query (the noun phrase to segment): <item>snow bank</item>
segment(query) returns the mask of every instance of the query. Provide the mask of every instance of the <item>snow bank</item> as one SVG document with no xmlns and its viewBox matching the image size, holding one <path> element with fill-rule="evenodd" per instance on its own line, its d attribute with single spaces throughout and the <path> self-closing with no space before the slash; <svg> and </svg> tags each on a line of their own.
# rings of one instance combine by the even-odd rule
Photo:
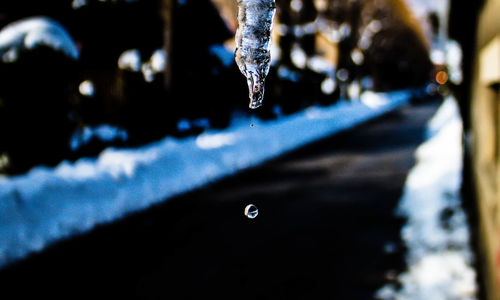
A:
<svg viewBox="0 0 500 300">
<path fill-rule="evenodd" d="M 177 139 L 167 137 L 160 141 L 135 149 L 106 149 L 96 159 L 84 158 L 74 163 L 64 162 L 55 168 L 37 167 L 24 175 L 8 178 L 0 178 L 0 266 L 12 262 L 63 238 L 92 229 L 95 225 L 113 221 L 129 213 L 144 209 L 154 204 L 261 163 L 300 146 L 356 125 L 407 104 L 411 95 L 410 91 L 375 95 L 387 101 L 377 100 L 377 105 L 366 106 L 360 101 L 347 102 L 342 101 L 329 107 L 312 107 L 293 115 L 279 118 L 273 121 L 263 121 L 251 118 L 235 118 L 228 129 L 221 131 L 210 130 L 196 137 Z"/>
<path fill-rule="evenodd" d="M 128 132 L 124 129 L 114 126 L 106 124 L 101 125 L 92 127 L 93 126 L 87 126 L 81 129 L 76 130 L 70 140 L 70 146 L 71 150 L 75 151 L 87 144 L 93 139 L 96 139 L 104 142 L 121 141 L 126 141 L 128 138 Z"/>
<path fill-rule="evenodd" d="M 77 46 L 69 34 L 58 22 L 46 17 L 33 17 L 14 22 L 3 28 L 0 32 L 0 56 L 9 63 L 16 59 L 17 55 L 20 50 L 33 49 L 40 46 L 45 46 L 64 53 L 68 56 L 74 59 L 78 59 L 79 53 Z"/>
<path fill-rule="evenodd" d="M 457 299 L 476 299 L 476 273 L 471 266 L 473 257 L 469 244 L 469 232 L 466 215 L 461 206 L 460 191 L 462 163 L 462 125 L 455 99 L 448 97 L 428 124 L 427 139 L 416 151 L 416 164 L 407 177 L 405 188 L 397 212 L 408 219 L 402 230 L 402 237 L 408 248 L 407 258 L 408 270 L 399 276 L 398 280 L 401 284 L 401 289 L 397 290 L 393 286 L 388 285 L 379 290 L 376 296 L 380 299 L 436 300 Z"/>
</svg>

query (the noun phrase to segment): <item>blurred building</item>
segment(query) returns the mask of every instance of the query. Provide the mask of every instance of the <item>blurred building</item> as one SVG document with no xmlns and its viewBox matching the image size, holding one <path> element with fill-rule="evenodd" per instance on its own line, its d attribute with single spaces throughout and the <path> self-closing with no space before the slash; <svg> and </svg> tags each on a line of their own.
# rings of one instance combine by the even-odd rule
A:
<svg viewBox="0 0 500 300">
<path fill-rule="evenodd" d="M 500 105 L 500 20 L 497 15 L 500 10 L 500 0 L 488 0 L 482 1 L 467 2 L 453 1 L 451 5 L 450 35 L 460 41 L 464 52 L 464 84 L 457 89 L 457 97 L 460 101 L 464 119 L 465 131 L 465 144 L 466 152 L 471 156 L 469 168 L 464 175 L 465 191 L 476 197 L 477 201 L 469 203 L 476 211 L 477 235 L 477 243 L 479 247 L 479 252 L 477 257 L 486 299 L 500 299 L 500 195 L 498 190 L 500 181 Z"/>
</svg>

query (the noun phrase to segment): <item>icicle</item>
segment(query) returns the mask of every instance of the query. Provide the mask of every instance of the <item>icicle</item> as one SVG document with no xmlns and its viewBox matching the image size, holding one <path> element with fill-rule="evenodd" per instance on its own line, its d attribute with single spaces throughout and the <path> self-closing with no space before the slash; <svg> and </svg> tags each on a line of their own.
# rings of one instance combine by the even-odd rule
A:
<svg viewBox="0 0 500 300">
<path fill-rule="evenodd" d="M 264 93 L 264 82 L 270 67 L 270 50 L 271 34 L 276 7 L 275 0 L 237 0 L 239 9 L 238 16 L 239 26 L 236 35 L 236 43 L 235 60 L 242 74 L 246 76 L 249 90 L 250 103 L 249 107 L 254 109 L 262 105 Z"/>
</svg>

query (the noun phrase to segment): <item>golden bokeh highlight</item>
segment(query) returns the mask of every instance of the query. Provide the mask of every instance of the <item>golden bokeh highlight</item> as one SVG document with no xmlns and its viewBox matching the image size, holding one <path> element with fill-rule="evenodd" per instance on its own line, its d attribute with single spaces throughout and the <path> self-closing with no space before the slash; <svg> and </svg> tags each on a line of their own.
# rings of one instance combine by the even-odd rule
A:
<svg viewBox="0 0 500 300">
<path fill-rule="evenodd" d="M 447 83 L 448 79 L 448 74 L 444 71 L 439 71 L 436 75 L 435 79 L 438 84 L 443 85 Z"/>
</svg>

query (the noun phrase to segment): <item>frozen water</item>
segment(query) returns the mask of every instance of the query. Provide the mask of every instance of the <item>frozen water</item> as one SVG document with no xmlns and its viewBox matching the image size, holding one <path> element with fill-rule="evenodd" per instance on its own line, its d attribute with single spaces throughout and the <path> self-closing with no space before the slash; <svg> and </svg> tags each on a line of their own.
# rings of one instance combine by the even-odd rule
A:
<svg viewBox="0 0 500 300">
<path fill-rule="evenodd" d="M 401 286 L 397 291 L 386 285 L 374 295 L 379 299 L 403 299 L 414 300 L 427 299 L 432 300 L 451 299 L 474 300 L 477 290 L 476 273 L 472 266 L 473 254 L 470 245 L 470 234 L 467 222 L 467 216 L 461 205 L 460 191 L 462 164 L 462 125 L 457 104 L 454 98 L 448 97 L 428 124 L 427 139 L 417 150 L 415 156 L 417 162 L 408 175 L 401 200 L 398 206 L 398 214 L 408 219 L 400 234 L 407 248 L 406 260 L 409 268 L 397 278 Z M 448 220 L 443 221 L 443 214 L 448 211 L 452 213 Z"/>
<path fill-rule="evenodd" d="M 119 68 L 123 70 L 127 70 L 137 72 L 141 69 L 141 58 L 139 50 L 135 49 L 129 49 L 131 50 L 127 50 L 121 54 L 118 60 L 118 64 Z"/>
<path fill-rule="evenodd" d="M 321 73 L 326 75 L 333 76 L 335 71 L 335 67 L 332 63 L 325 59 L 319 56 L 314 55 L 316 56 L 307 57 L 307 67 L 311 70 L 315 71 L 317 73 Z"/>
<path fill-rule="evenodd" d="M 364 55 L 362 51 L 358 48 L 355 48 L 351 53 L 351 58 L 354 63 L 359 66 L 360 65 L 362 65 L 364 61 Z"/>
<path fill-rule="evenodd" d="M 49 18 L 43 17 L 33 17 L 14 22 L 3 28 L 0 32 L 0 55 L 2 59 L 11 62 L 17 58 L 17 52 L 21 50 L 32 49 L 42 46 L 48 47 L 61 52 L 74 59 L 78 59 L 79 55 L 79 51 L 74 41 L 65 29 L 57 22 Z"/>
<path fill-rule="evenodd" d="M 344 39 L 350 36 L 351 34 L 351 26 L 347 23 L 342 23 L 339 28 L 339 32 L 342 39 Z"/>
<path fill-rule="evenodd" d="M 128 134 L 126 130 L 121 128 L 105 124 L 93 127 L 87 126 L 81 129 L 76 131 L 73 135 L 70 140 L 70 148 L 74 151 L 89 143 L 93 138 L 100 140 L 104 142 L 109 142 L 118 140 L 125 141 L 128 139 Z"/>
<path fill-rule="evenodd" d="M 297 44 L 294 44 L 292 48 L 291 55 L 291 59 L 293 63 L 296 67 L 300 69 L 304 69 L 306 67 L 307 63 L 307 55 L 305 51 Z"/>
<path fill-rule="evenodd" d="M 254 205 L 252 204 L 250 204 L 246 206 L 244 212 L 246 217 L 250 219 L 253 219 L 257 217 L 259 212 L 258 213 L 258 208 Z"/>
<path fill-rule="evenodd" d="M 271 61 L 270 52 L 271 33 L 276 9 L 276 5 L 274 0 L 238 0 L 238 5 L 239 9 L 238 16 L 239 27 L 236 33 L 236 43 L 235 60 L 242 74 L 246 76 L 249 90 L 250 103 L 249 107 L 253 109 L 260 107 L 262 104 L 264 93 L 264 85 L 265 79 L 269 71 Z"/>
<path fill-rule="evenodd" d="M 73 0 L 72 3 L 72 8 L 74 9 L 78 9 L 86 5 L 87 5 L 87 1 L 85 0 Z"/>
<path fill-rule="evenodd" d="M 386 99 L 385 104 L 371 108 L 359 101 L 340 101 L 328 107 L 312 107 L 306 110 L 274 120 L 264 121 L 235 113 L 229 127 L 224 130 L 208 130 L 199 136 L 179 139 L 168 137 L 151 144 L 136 148 L 124 149 L 108 148 L 95 158 L 82 158 L 75 162 L 63 162 L 55 168 L 39 166 L 24 175 L 9 177 L 0 177 L 0 267 L 72 235 L 89 231 L 97 225 L 113 221 L 214 181 L 277 157 L 309 143 L 355 126 L 407 104 L 414 91 L 398 91 L 378 96 Z M 119 128 L 90 128 L 76 137 L 74 148 L 84 144 L 91 138 L 99 139 L 116 137 L 120 143 L 126 137 L 126 132 L 120 133 Z M 194 122 L 185 119 L 182 126 L 195 126 Z M 280 108 L 275 105 L 274 112 L 281 115 Z M 252 129 L 248 124 L 255 124 Z"/>
<path fill-rule="evenodd" d="M 361 93 L 361 86 L 358 81 L 354 81 L 348 85 L 348 87 L 347 92 L 350 99 L 357 99 L 360 97 Z"/>
<path fill-rule="evenodd" d="M 166 52 L 162 49 L 158 49 L 156 50 L 155 50 L 150 59 L 151 65 L 154 72 L 160 72 L 164 71 L 166 64 L 167 59 L 166 55 L 167 56 Z"/>
<path fill-rule="evenodd" d="M 300 12 L 303 7 L 303 5 L 302 0 L 292 0 L 290 4 L 290 8 L 296 12 Z"/>
<path fill-rule="evenodd" d="M 95 93 L 95 90 L 93 82 L 89 80 L 85 80 L 79 84 L 79 91 L 81 95 L 89 97 L 93 97 Z"/>
<path fill-rule="evenodd" d="M 140 53 L 137 49 L 133 49 L 125 52 L 120 56 L 119 61 L 119 67 L 122 69 L 126 69 L 134 71 L 139 71 L 136 69 L 140 66 L 141 71 L 143 75 L 145 81 L 149 83 L 153 81 L 158 73 L 163 72 L 165 68 L 167 59 L 167 54 L 163 49 L 159 49 L 155 50 L 149 60 L 141 65 L 141 60 Z"/>
<path fill-rule="evenodd" d="M 335 91 L 336 87 L 336 82 L 331 78 L 326 78 L 321 84 L 321 89 L 324 94 L 329 95 L 333 93 Z"/>
<path fill-rule="evenodd" d="M 215 44 L 211 46 L 210 45 L 209 51 L 212 55 L 216 56 L 224 66 L 229 67 L 233 64 L 233 55 L 232 51 L 228 50 L 224 45 L 220 44 Z"/>
<path fill-rule="evenodd" d="M 300 78 L 301 77 L 299 73 L 291 70 L 285 66 L 283 65 L 278 68 L 278 77 L 281 79 L 285 79 L 294 82 L 298 82 Z"/>
</svg>

